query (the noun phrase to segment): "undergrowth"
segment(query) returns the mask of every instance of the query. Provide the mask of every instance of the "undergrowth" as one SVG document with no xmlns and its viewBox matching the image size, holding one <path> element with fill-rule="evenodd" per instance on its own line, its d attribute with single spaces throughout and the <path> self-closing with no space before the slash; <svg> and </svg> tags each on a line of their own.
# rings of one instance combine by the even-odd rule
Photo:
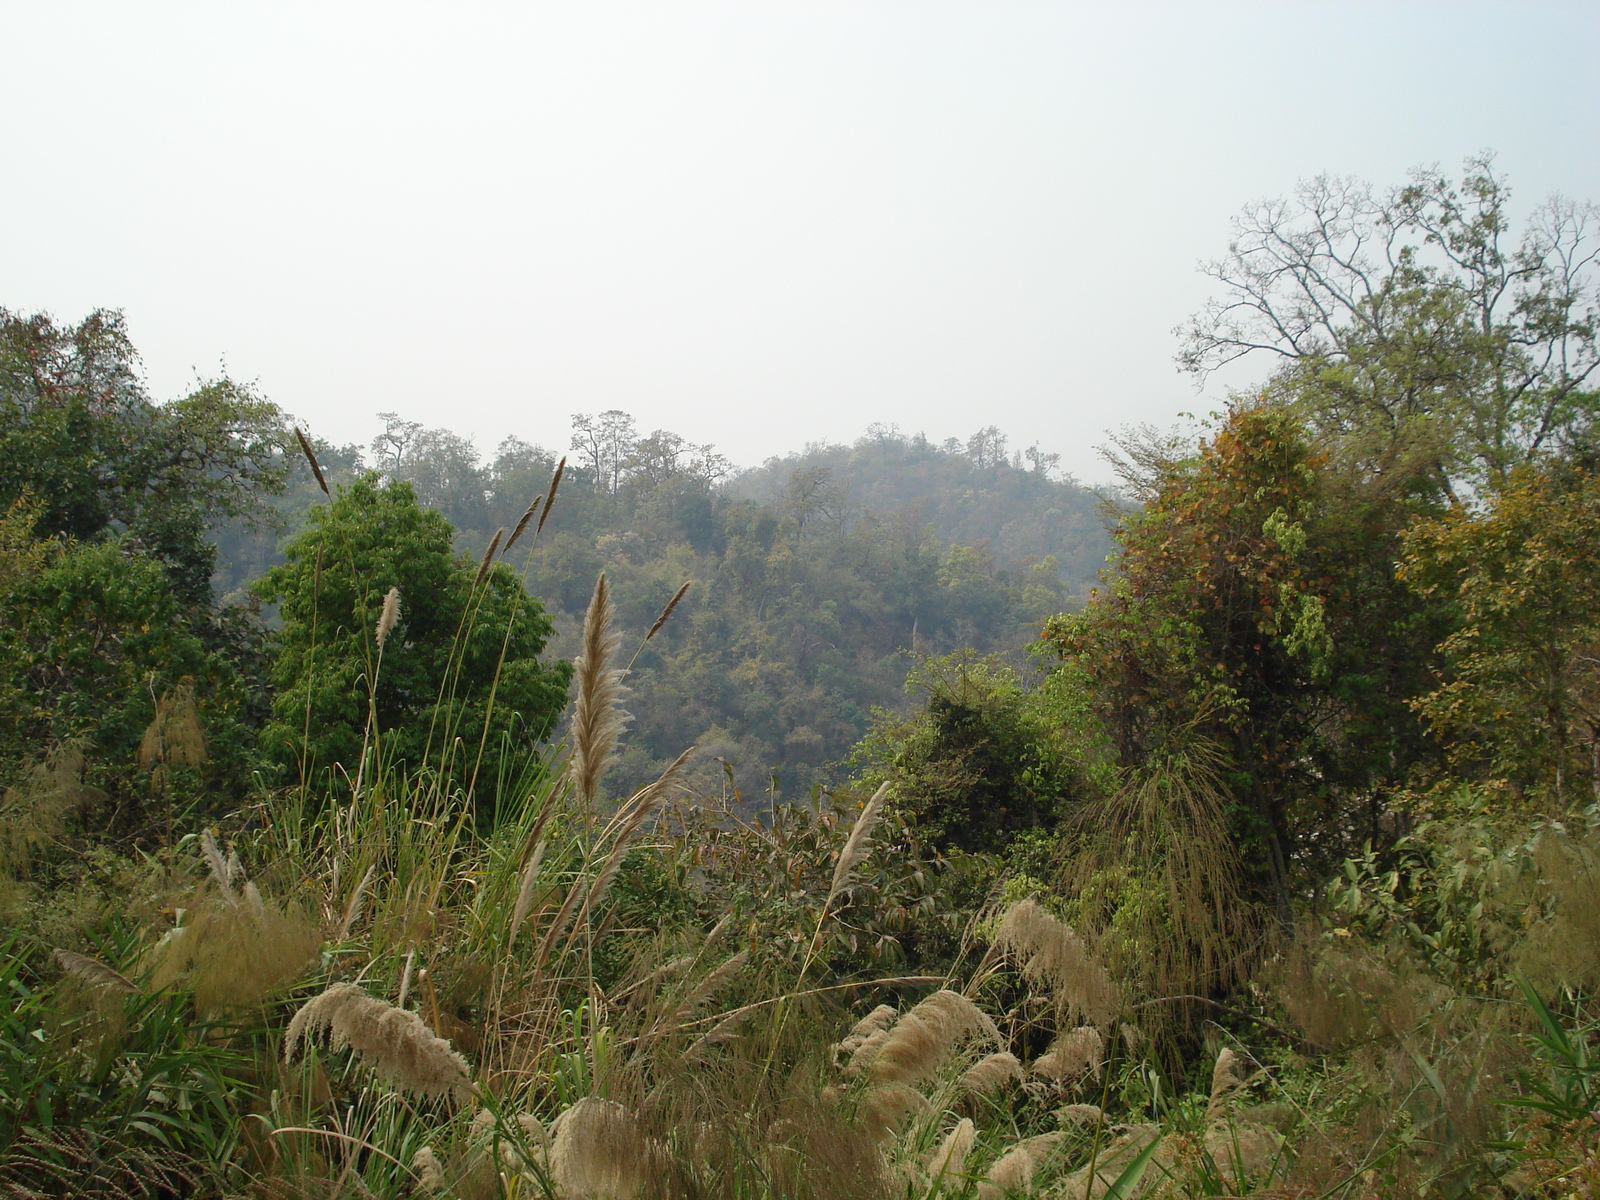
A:
<svg viewBox="0 0 1600 1200">
<path fill-rule="evenodd" d="M 267 794 L 217 828 L 169 828 L 160 842 L 120 852 L 68 833 L 74 813 L 92 801 L 77 748 L 55 747 L 5 793 L 0 858 L 11 928 L 0 954 L 0 1184 L 8 1196 L 499 1197 L 885 1198 L 1583 1195 L 1600 1180 L 1593 1142 L 1600 1091 L 1592 989 L 1600 980 L 1595 813 L 1561 822 L 1497 815 L 1468 793 L 1394 844 L 1348 860 L 1336 885 L 1289 930 L 1248 906 L 1225 838 L 1216 767 L 1199 744 L 1118 781 L 1052 880 L 989 873 L 977 860 L 926 848 L 886 786 L 757 807 L 731 787 L 713 796 L 687 788 L 684 756 L 631 796 L 609 798 L 602 784 L 623 733 L 626 667 L 602 576 L 588 614 L 565 750 L 478 784 L 488 729 L 436 729 L 429 763 L 398 770 L 371 720 L 355 767 Z M 198 758 L 204 739 L 184 721 L 151 735 L 153 769 Z M 385 660 L 404 596 L 387 595 L 375 626 L 369 695 Z M 181 695 L 159 709 L 158 723 L 184 716 Z"/>
</svg>

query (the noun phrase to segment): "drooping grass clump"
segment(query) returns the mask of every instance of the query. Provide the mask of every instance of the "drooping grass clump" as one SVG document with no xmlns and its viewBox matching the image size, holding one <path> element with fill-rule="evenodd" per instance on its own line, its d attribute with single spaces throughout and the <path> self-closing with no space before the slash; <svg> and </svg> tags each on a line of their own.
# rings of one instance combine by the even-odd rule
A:
<svg viewBox="0 0 1600 1200">
<path fill-rule="evenodd" d="M 1027 980 L 1048 990 L 1064 1017 L 1079 1014 L 1096 1024 L 1107 1024 L 1115 1018 L 1119 1002 L 1118 991 L 1107 970 L 1077 933 L 1030 897 L 1010 907 L 1001 921 L 995 937 L 995 947 L 1016 957 Z"/>
<path fill-rule="evenodd" d="M 287 1064 L 320 1035 L 326 1033 L 330 1049 L 336 1052 L 347 1047 L 354 1050 L 376 1074 L 404 1090 L 420 1096 L 448 1096 L 463 1102 L 471 1095 L 470 1071 L 464 1059 L 443 1039 L 435 1036 L 415 1013 L 370 997 L 356 984 L 342 983 L 333 985 L 301 1006 L 288 1026 L 284 1039 L 284 1059 Z"/>
</svg>

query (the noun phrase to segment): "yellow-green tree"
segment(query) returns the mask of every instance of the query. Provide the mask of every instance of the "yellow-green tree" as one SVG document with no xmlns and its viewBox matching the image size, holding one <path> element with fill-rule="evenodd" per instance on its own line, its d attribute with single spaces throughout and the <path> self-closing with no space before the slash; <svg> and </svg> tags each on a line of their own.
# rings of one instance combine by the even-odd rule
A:
<svg viewBox="0 0 1600 1200">
<path fill-rule="evenodd" d="M 1449 671 L 1443 684 L 1415 702 L 1445 744 L 1457 766 L 1516 794 L 1546 792 L 1559 802 L 1571 802 L 1584 776 L 1595 798 L 1600 799 L 1600 481 L 1592 472 L 1552 463 L 1516 469 L 1480 513 L 1459 505 L 1437 519 L 1418 524 L 1406 536 L 1403 575 L 1419 593 L 1455 607 L 1459 624 L 1441 646 Z"/>
</svg>

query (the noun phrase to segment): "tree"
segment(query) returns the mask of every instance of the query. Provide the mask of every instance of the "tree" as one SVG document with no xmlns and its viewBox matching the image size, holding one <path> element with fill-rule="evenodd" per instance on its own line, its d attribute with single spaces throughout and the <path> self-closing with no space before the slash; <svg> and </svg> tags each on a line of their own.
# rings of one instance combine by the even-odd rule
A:
<svg viewBox="0 0 1600 1200">
<path fill-rule="evenodd" d="M 0 768 L 8 771 L 49 747 L 73 742 L 87 750 L 90 776 L 114 795 L 123 821 L 139 826 L 149 796 L 136 765 L 136 755 L 161 701 L 181 691 L 191 699 L 204 742 L 203 762 L 189 780 L 210 798 L 236 802 L 247 787 L 250 766 L 249 735 L 254 699 L 236 658 L 175 595 L 163 563 L 125 538 L 80 544 L 69 539 L 33 540 L 26 533 L 35 515 L 19 505 L 0 517 Z"/>
<path fill-rule="evenodd" d="M 1459 505 L 1441 517 L 1407 531 L 1402 575 L 1421 594 L 1456 608 L 1460 624 L 1439 646 L 1449 668 L 1443 685 L 1416 699 L 1416 708 L 1449 743 L 1456 767 L 1521 795 L 1546 789 L 1559 804 L 1569 801 L 1570 780 L 1589 775 L 1591 795 L 1600 800 L 1600 478 L 1583 469 L 1519 467 L 1478 513 Z"/>
<path fill-rule="evenodd" d="M 542 607 L 503 562 L 480 567 L 452 552 L 452 529 L 441 514 L 421 508 L 410 485 L 367 476 L 341 489 L 335 501 L 312 511 L 309 527 L 286 547 L 287 562 L 269 571 L 256 588 L 262 599 L 279 605 L 283 623 L 274 675 L 279 690 L 262 743 L 286 779 L 312 781 L 337 763 L 353 778 L 359 770 L 370 707 L 384 759 L 398 770 L 432 769 L 458 786 L 469 786 L 476 774 L 479 799 L 492 796 L 495 781 L 550 733 L 565 702 L 571 664 L 538 660 L 553 629 Z M 379 658 L 374 632 L 389 588 L 400 589 L 400 617 Z M 480 766 L 478 745 L 488 748 Z"/>
<path fill-rule="evenodd" d="M 489 526 L 488 499 L 490 480 L 486 471 L 479 465 L 479 454 L 469 439 L 448 430 L 412 427 L 390 456 L 386 474 L 391 478 L 409 483 L 422 506 L 440 511 L 456 529 L 482 530 Z M 375 439 L 372 449 L 381 456 L 385 437 L 396 439 L 395 422 L 390 420 L 390 433 Z"/>
<path fill-rule="evenodd" d="M 1433 646 L 1445 633 L 1433 608 L 1394 579 L 1397 540 L 1392 512 L 1362 493 L 1349 493 L 1292 410 L 1269 404 L 1240 404 L 1193 453 L 1168 457 L 1161 446 L 1137 448 L 1132 456 L 1143 507 L 1124 516 L 1116 535 L 1121 551 L 1107 582 L 1082 613 L 1053 618 L 1044 635 L 1089 690 L 1124 770 L 1189 751 L 1189 742 L 1218 747 L 1227 765 L 1231 827 L 1256 898 L 1270 901 L 1285 920 L 1303 865 L 1313 872 L 1375 830 L 1383 793 L 1402 787 L 1412 766 L 1432 750 L 1407 702 L 1425 690 Z"/>
<path fill-rule="evenodd" d="M 575 414 L 572 419 L 574 431 L 570 447 L 578 452 L 596 487 L 607 494 L 617 494 L 625 477 L 629 460 L 633 455 L 639 441 L 634 417 L 619 410 L 606 410 L 596 418 L 587 414 Z"/>
<path fill-rule="evenodd" d="M 1413 171 L 1408 183 L 1382 195 L 1359 181 L 1321 176 L 1300 186 L 1292 200 L 1259 201 L 1237 218 L 1226 257 L 1202 266 L 1223 291 L 1182 328 L 1181 367 L 1199 377 L 1258 350 L 1281 359 L 1273 388 L 1292 399 L 1313 429 L 1368 476 L 1400 480 L 1405 486 L 1452 494 L 1462 481 L 1475 486 L 1494 481 L 1531 455 L 1563 445 L 1595 422 L 1600 361 L 1600 271 L 1595 207 L 1552 199 L 1536 210 L 1515 242 L 1510 230 L 1510 190 L 1486 153 L 1468 160 L 1458 185 L 1435 169 Z"/>
<path fill-rule="evenodd" d="M 1074 802 L 1082 799 L 1090 784 L 1047 693 L 1024 690 L 1014 670 L 968 653 L 924 662 L 907 681 L 907 690 L 925 692 L 926 704 L 907 718 L 892 718 L 881 712 L 875 728 L 856 748 L 851 763 L 866 770 L 866 783 L 893 780 L 896 810 L 913 824 L 922 842 L 945 851 L 957 849 L 970 853 L 1001 853 L 1026 831 L 1053 832 Z"/>
<path fill-rule="evenodd" d="M 966 441 L 966 453 L 973 466 L 981 470 L 1006 466 L 1006 456 L 1007 436 L 996 426 L 990 425 L 976 432 Z"/>
<path fill-rule="evenodd" d="M 85 542 L 128 534 L 165 565 L 178 598 L 195 609 L 208 606 L 214 553 L 205 536 L 215 522 L 235 518 L 267 520 L 266 498 L 283 490 L 285 426 L 280 410 L 245 386 L 225 378 L 203 383 L 186 398 L 166 405 L 152 404 L 140 384 L 137 359 L 120 312 L 96 311 L 75 326 L 61 327 L 44 314 L 27 317 L 0 310 L 0 505 L 28 496 L 37 500 L 35 537 L 67 536 Z"/>
</svg>

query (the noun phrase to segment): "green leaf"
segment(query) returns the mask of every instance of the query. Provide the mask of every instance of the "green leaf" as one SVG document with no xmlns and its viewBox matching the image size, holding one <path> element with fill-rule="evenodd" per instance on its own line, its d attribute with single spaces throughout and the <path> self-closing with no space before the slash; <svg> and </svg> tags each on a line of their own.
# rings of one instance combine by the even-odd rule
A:
<svg viewBox="0 0 1600 1200">
<path fill-rule="evenodd" d="M 1104 1194 L 1105 1200 L 1123 1200 L 1132 1195 L 1162 1140 L 1162 1135 L 1157 1135 L 1121 1173 Z"/>
</svg>

